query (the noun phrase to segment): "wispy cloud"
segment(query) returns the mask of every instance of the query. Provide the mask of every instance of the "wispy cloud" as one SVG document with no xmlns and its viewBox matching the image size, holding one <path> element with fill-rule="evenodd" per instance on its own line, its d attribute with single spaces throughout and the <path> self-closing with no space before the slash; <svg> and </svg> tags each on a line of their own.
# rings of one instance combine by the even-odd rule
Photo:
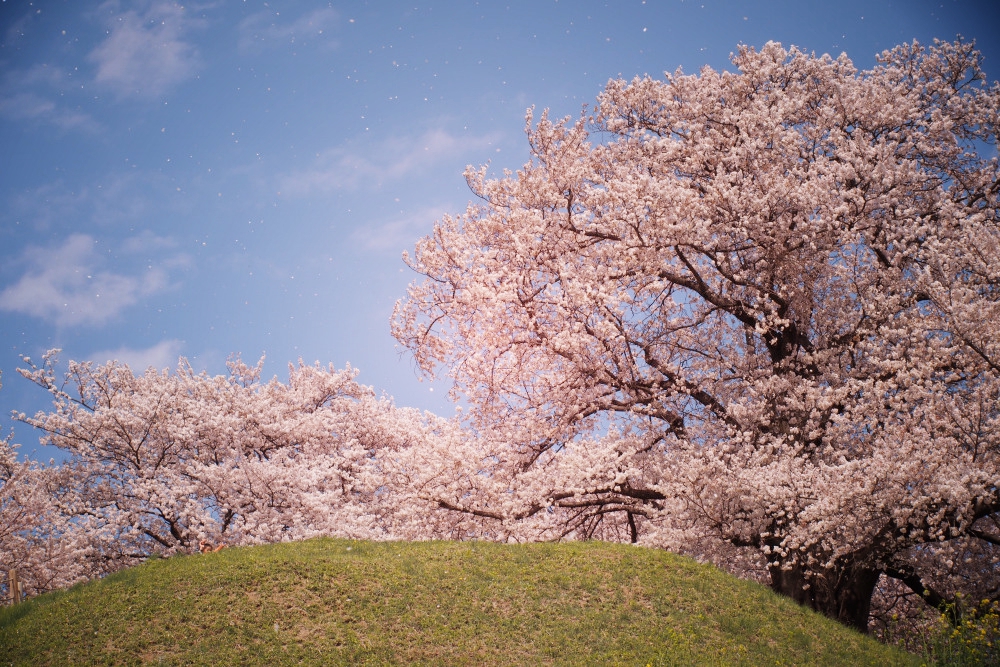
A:
<svg viewBox="0 0 1000 667">
<path fill-rule="evenodd" d="M 91 131 L 97 130 L 99 126 L 91 117 L 86 114 L 60 107 L 53 101 L 40 96 L 32 92 L 21 92 L 4 99 L 0 99 L 0 113 L 12 120 L 29 120 L 49 123 L 65 130 L 80 129 Z"/>
<path fill-rule="evenodd" d="M 126 364 L 135 372 L 142 372 L 150 368 L 159 370 L 176 368 L 184 342 L 177 339 L 167 339 L 147 348 L 120 347 L 116 349 L 98 351 L 89 355 L 89 359 L 98 364 L 115 361 Z"/>
<path fill-rule="evenodd" d="M 146 98 L 161 95 L 192 75 L 198 67 L 198 57 L 195 47 L 184 39 L 185 33 L 193 23 L 188 17 L 183 6 L 170 2 L 154 2 L 140 12 L 132 10 L 117 13 L 109 27 L 108 37 L 88 55 L 88 59 L 96 65 L 95 82 L 111 89 L 120 97 L 137 96 Z M 113 10 L 118 7 L 117 3 L 106 3 L 103 8 Z"/>
<path fill-rule="evenodd" d="M 28 247 L 22 258 L 28 269 L 17 282 L 0 291 L 0 309 L 34 316 L 60 326 L 89 325 L 94 326 L 104 324 L 143 297 L 164 289 L 167 285 L 167 274 L 162 268 L 150 266 L 142 273 L 135 275 L 114 272 L 104 268 L 105 259 L 95 251 L 95 238 L 84 234 L 74 234 L 57 247 Z"/>
<path fill-rule="evenodd" d="M 431 232 L 434 223 L 450 210 L 443 206 L 425 208 L 411 214 L 402 216 L 382 223 L 358 228 L 352 234 L 352 239 L 368 250 L 379 252 L 390 252 L 398 255 L 402 250 L 411 249 L 418 238 L 425 236 Z"/>
<path fill-rule="evenodd" d="M 457 136 L 440 129 L 429 131 L 418 137 L 399 137 L 386 140 L 374 146 L 344 148 L 340 147 L 329 150 L 319 156 L 311 168 L 286 175 L 279 180 L 280 193 L 291 195 L 303 195 L 343 188 L 354 189 L 398 179 L 441 161 L 477 153 L 497 142 L 497 137 L 491 135 L 474 137 Z"/>
<path fill-rule="evenodd" d="M 9 199 L 5 210 L 0 210 L 0 224 L 10 221 L 29 222 L 35 230 L 57 229 L 71 219 L 76 229 L 120 227 L 125 228 L 145 225 L 168 207 L 182 206 L 183 202 L 174 196 L 177 187 L 164 175 L 153 172 L 141 172 L 137 171 L 102 174 L 99 182 L 86 184 L 70 184 L 60 179 L 18 193 Z"/>
<path fill-rule="evenodd" d="M 337 23 L 338 13 L 331 8 L 322 8 L 292 20 L 283 20 L 279 12 L 272 10 L 261 11 L 246 18 L 238 25 L 239 39 L 238 46 L 243 53 L 252 52 L 280 44 L 290 44 L 303 43 L 313 39 L 327 37 L 330 31 Z"/>
<path fill-rule="evenodd" d="M 159 251 L 172 249 L 177 246 L 176 241 L 171 238 L 157 235 L 147 229 L 138 234 L 124 240 L 121 247 L 124 252 L 131 254 L 147 254 Z"/>
<path fill-rule="evenodd" d="M 66 83 L 66 73 L 59 68 L 46 65 L 37 65 L 30 68 L 21 70 L 12 69 L 6 72 L 0 82 L 0 115 L 12 121 L 24 121 L 50 124 L 64 130 L 78 130 L 96 131 L 100 129 L 99 123 L 91 116 L 78 110 L 70 109 L 58 102 L 59 96 L 55 91 Z"/>
<path fill-rule="evenodd" d="M 20 46 L 19 42 L 25 39 L 29 30 L 30 24 L 35 21 L 38 15 L 36 11 L 27 11 L 19 18 L 10 22 L 4 31 L 4 38 L 5 46 L 12 48 Z M 5 18 L 10 21 L 9 13 Z M 14 11 L 12 8 L 7 11 Z"/>
</svg>

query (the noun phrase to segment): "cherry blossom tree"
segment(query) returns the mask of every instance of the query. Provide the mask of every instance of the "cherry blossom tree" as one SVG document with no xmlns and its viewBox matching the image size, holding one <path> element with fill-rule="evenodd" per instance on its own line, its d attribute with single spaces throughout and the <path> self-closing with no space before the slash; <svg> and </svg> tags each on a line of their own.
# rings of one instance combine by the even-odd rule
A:
<svg viewBox="0 0 1000 667">
<path fill-rule="evenodd" d="M 12 433 L 0 440 L 0 587 L 3 599 L 13 599 L 14 593 L 10 588 L 13 572 L 17 573 L 21 593 L 29 596 L 75 583 L 99 573 L 90 571 L 84 555 L 89 546 L 89 539 L 84 535 L 82 539 L 68 538 L 74 531 L 73 526 L 60 511 L 60 501 L 67 499 L 66 490 L 71 487 L 72 473 L 68 468 L 48 467 L 20 457 Z"/>
<path fill-rule="evenodd" d="M 53 394 L 54 410 L 19 419 L 45 432 L 43 442 L 64 449 L 71 457 L 60 469 L 71 483 L 53 494 L 72 534 L 91 543 L 80 559 L 107 569 L 117 569 L 152 555 L 196 550 L 200 545 L 249 544 L 331 535 L 378 539 L 417 529 L 404 527 L 392 511 L 396 496 L 385 484 L 379 456 L 391 462 L 394 451 L 408 448 L 428 430 L 417 411 L 398 408 L 355 381 L 356 371 L 302 365 L 290 366 L 288 383 L 260 381 L 261 364 L 251 368 L 237 359 L 230 363 L 228 377 L 199 374 L 183 361 L 174 372 L 149 370 L 138 376 L 125 364 L 70 363 L 64 382 L 56 376 L 54 351 L 40 367 L 32 365 L 21 373 Z"/>
<path fill-rule="evenodd" d="M 532 160 L 520 170 L 491 180 L 485 169 L 466 172 L 478 201 L 457 217 L 444 217 L 406 262 L 427 279 L 413 284 L 393 315 L 393 331 L 428 376 L 445 371 L 471 408 L 468 422 L 474 434 L 436 464 L 442 473 L 428 478 L 423 497 L 497 535 L 623 539 L 694 551 L 722 563 L 736 556 L 765 575 L 773 589 L 864 631 L 867 627 L 872 593 L 881 576 L 894 578 L 936 605 L 950 594 L 943 583 L 968 555 L 979 568 L 996 569 L 1000 428 L 1000 244 L 997 145 L 1000 88 L 987 82 L 972 44 L 903 45 L 881 54 L 874 69 L 859 72 L 845 55 L 819 57 L 770 42 L 758 51 L 744 46 L 732 58 L 736 71 L 610 81 L 591 114 L 575 120 L 527 119 Z"/>
</svg>

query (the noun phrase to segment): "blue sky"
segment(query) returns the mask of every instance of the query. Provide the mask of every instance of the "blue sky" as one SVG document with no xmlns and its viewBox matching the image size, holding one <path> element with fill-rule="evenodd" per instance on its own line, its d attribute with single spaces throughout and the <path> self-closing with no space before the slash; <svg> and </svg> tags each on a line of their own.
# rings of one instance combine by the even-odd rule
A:
<svg viewBox="0 0 1000 667">
<path fill-rule="evenodd" d="M 471 197 L 461 174 L 467 164 L 516 169 L 527 159 L 523 114 L 529 105 L 575 116 L 611 77 L 730 68 L 729 55 L 741 43 L 758 47 L 770 39 L 833 56 L 845 51 L 861 69 L 873 65 L 875 53 L 907 40 L 976 39 L 991 79 L 1000 79 L 1000 4 L 990 0 L 875 0 L 856 2 L 666 0 L 481 2 L 221 2 L 6 0 L 0 3 L 0 254 L 0 415 L 47 408 L 47 397 L 16 374 L 21 354 L 37 359 L 49 348 L 63 348 L 62 361 L 119 359 L 137 368 L 174 366 L 182 355 L 197 369 L 219 374 L 231 353 L 253 362 L 266 352 L 265 375 L 285 377 L 287 363 L 298 359 L 361 368 L 360 380 L 394 396 L 397 403 L 451 415 L 445 384 L 418 383 L 412 361 L 395 348 L 387 318 L 413 276 L 399 258 L 445 212 L 461 212 Z M 16 426 L 24 452 L 48 458 L 26 425 Z"/>
</svg>

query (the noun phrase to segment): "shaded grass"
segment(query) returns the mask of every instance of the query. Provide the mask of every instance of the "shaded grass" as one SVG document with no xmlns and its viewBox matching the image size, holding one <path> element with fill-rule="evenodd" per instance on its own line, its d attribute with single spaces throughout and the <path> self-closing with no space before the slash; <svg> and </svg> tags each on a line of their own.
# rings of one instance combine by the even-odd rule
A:
<svg viewBox="0 0 1000 667">
<path fill-rule="evenodd" d="M 321 539 L 152 561 L 117 574 L 0 611 L 0 664 L 31 665 L 139 664 L 246 665 L 296 664 L 755 665 L 919 665 L 921 659 L 882 645 L 752 583 L 738 580 L 712 567 L 662 551 L 598 542 L 518 545 L 465 542 L 380 543 Z"/>
</svg>

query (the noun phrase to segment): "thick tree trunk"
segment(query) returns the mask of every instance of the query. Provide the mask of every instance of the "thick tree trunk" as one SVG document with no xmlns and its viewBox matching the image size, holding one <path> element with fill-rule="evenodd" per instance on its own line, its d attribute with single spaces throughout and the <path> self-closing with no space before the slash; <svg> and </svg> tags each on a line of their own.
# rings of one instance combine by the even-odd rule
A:
<svg viewBox="0 0 1000 667">
<path fill-rule="evenodd" d="M 771 586 L 773 590 L 863 633 L 867 633 L 872 594 L 880 575 L 878 570 L 853 566 L 817 571 L 807 571 L 796 564 L 783 570 L 781 563 L 772 563 L 769 567 Z"/>
</svg>

